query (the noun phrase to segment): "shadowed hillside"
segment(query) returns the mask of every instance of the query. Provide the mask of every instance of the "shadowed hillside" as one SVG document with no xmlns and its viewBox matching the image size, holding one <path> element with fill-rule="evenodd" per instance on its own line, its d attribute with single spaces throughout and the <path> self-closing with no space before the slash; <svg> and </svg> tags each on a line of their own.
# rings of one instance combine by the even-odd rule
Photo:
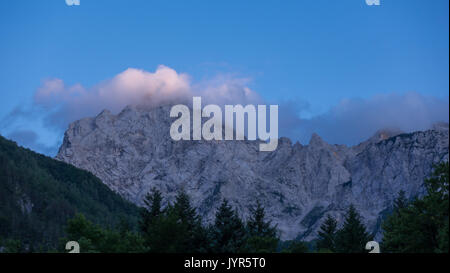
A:
<svg viewBox="0 0 450 273">
<path fill-rule="evenodd" d="M 10 141 L 0 136 L 0 242 L 9 239 L 19 240 L 22 245 L 26 247 L 26 251 L 43 251 L 56 248 L 59 238 L 63 237 L 65 225 L 68 219 L 73 217 L 77 213 L 82 213 L 90 220 L 103 226 L 116 226 L 121 221 L 125 221 L 133 227 L 137 225 L 138 207 L 124 200 L 105 185 L 96 177 L 89 172 L 82 170 L 70 165 L 17 146 L 15 142 Z"/>
</svg>

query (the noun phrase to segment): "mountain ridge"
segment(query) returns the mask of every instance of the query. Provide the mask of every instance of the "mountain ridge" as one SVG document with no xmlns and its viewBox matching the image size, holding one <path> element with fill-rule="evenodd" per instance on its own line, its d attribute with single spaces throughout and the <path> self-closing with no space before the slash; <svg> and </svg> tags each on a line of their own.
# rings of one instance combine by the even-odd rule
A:
<svg viewBox="0 0 450 273">
<path fill-rule="evenodd" d="M 283 137 L 279 139 L 278 148 L 272 152 L 258 152 L 257 141 L 172 141 L 168 132 L 173 119 L 169 115 L 169 106 L 150 108 L 139 106 L 129 106 L 116 115 L 104 110 L 97 117 L 83 119 L 70 124 L 56 158 L 92 172 L 112 189 L 137 205 L 141 205 L 145 194 L 153 187 L 157 187 L 171 201 L 178 190 L 183 189 L 193 198 L 193 203 L 207 222 L 212 220 L 215 209 L 223 198 L 229 199 L 243 217 L 248 217 L 248 206 L 258 200 L 267 208 L 267 214 L 279 227 L 283 239 L 299 238 L 308 240 L 314 238 L 323 218 L 329 213 L 340 221 L 347 206 L 353 203 L 364 218 L 369 230 L 380 238 L 379 224 L 384 214 L 389 210 L 396 195 L 400 190 L 404 190 L 410 199 L 424 193 L 423 180 L 431 172 L 433 164 L 448 160 L 448 129 L 439 129 L 402 134 L 395 132 L 380 131 L 373 138 L 354 146 L 327 144 L 318 134 L 313 134 L 307 146 Z"/>
</svg>

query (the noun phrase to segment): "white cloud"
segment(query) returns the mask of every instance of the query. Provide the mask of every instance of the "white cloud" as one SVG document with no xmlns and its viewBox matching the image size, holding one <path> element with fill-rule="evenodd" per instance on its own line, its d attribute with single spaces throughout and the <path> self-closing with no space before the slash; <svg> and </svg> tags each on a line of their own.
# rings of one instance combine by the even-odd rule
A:
<svg viewBox="0 0 450 273">
<path fill-rule="evenodd" d="M 243 104 L 254 103 L 262 101 L 258 95 L 247 87 L 248 79 L 233 78 L 228 76 L 219 76 L 214 79 L 193 84 L 190 82 L 190 78 L 187 74 L 179 73 L 168 67 L 161 65 L 153 73 L 133 68 L 129 68 L 110 79 L 100 83 L 90 88 L 86 88 L 78 84 L 67 87 L 61 79 L 52 79 L 45 81 L 35 94 L 34 99 L 35 105 L 45 108 L 49 113 L 45 119 L 47 125 L 65 128 L 69 122 L 88 116 L 94 116 L 104 109 L 119 113 L 126 105 L 145 104 L 154 106 L 184 102 L 188 102 L 192 96 L 203 96 L 205 103 L 226 104 L 224 103 Z"/>
</svg>

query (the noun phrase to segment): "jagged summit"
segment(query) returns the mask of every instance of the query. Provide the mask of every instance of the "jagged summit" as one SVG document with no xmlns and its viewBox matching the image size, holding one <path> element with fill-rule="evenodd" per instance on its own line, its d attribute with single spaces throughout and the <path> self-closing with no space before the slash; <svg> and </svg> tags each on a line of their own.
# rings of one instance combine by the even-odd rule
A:
<svg viewBox="0 0 450 273">
<path fill-rule="evenodd" d="M 328 144 L 316 134 L 312 136 L 309 145 L 293 144 L 288 138 L 281 138 L 277 149 L 272 152 L 259 152 L 257 141 L 172 141 L 169 132 L 172 120 L 169 116 L 170 107 L 128 107 L 116 115 L 100 115 L 71 123 L 56 158 L 92 172 L 112 189 L 140 206 L 146 193 L 153 187 L 159 188 L 165 197 L 173 198 L 179 189 L 183 189 L 193 198 L 193 202 L 206 221 L 211 221 L 222 199 L 227 198 L 243 217 L 248 217 L 248 206 L 259 200 L 266 208 L 267 214 L 279 227 L 283 239 L 302 238 L 308 240 L 314 238 L 323 218 L 329 213 L 341 220 L 347 206 L 354 203 L 372 232 L 379 234 L 381 218 L 389 209 L 397 193 L 403 189 L 409 198 L 424 193 L 423 180 L 431 171 L 433 164 L 448 159 L 448 130 L 431 130 L 406 134 L 381 132 L 370 140 L 352 147 Z"/>
<path fill-rule="evenodd" d="M 368 141 L 372 143 L 377 143 L 381 141 L 385 140 L 400 134 L 403 134 L 404 132 L 400 130 L 396 129 L 380 129 L 382 130 L 378 130 Z"/>
<path fill-rule="evenodd" d="M 330 145 L 324 141 L 317 133 L 313 133 L 311 136 L 311 138 L 309 144 L 311 146 L 317 146 Z"/>
</svg>

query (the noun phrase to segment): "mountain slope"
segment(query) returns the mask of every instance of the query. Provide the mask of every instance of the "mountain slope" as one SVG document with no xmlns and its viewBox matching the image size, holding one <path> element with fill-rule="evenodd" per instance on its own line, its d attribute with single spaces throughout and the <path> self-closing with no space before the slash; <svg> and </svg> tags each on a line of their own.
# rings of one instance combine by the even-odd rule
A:
<svg viewBox="0 0 450 273">
<path fill-rule="evenodd" d="M 78 169 L 71 165 L 50 158 L 23 148 L 19 147 L 15 143 L 0 136 L 0 239 L 18 239 L 31 250 L 48 249 L 55 248 L 59 240 L 64 234 L 64 226 L 69 218 L 73 217 L 75 213 L 82 213 L 89 219 L 96 223 L 106 226 L 116 225 L 121 218 L 133 225 L 137 222 L 138 210 L 136 206 L 124 200 L 117 194 L 113 192 L 100 181 L 97 177 L 86 171 Z"/>
<path fill-rule="evenodd" d="M 340 222 L 345 211 L 352 202 L 362 215 L 371 232 L 379 235 L 379 224 L 384 214 L 388 212 L 397 193 L 403 189 L 410 199 L 424 193 L 423 181 L 430 173 L 434 164 L 448 159 L 448 129 L 434 130 L 397 135 L 387 132 L 381 132 L 367 141 L 353 147 L 328 144 L 317 135 L 313 135 L 308 145 L 294 144 L 287 138 L 280 138 L 278 148 L 272 152 L 260 152 L 257 141 L 172 141 L 168 130 L 173 120 L 169 115 L 170 106 L 152 108 L 129 106 L 116 116 L 105 110 L 96 117 L 83 119 L 70 124 L 56 158 L 90 171 L 99 177 L 109 187 L 134 203 L 141 204 L 144 196 L 155 185 L 170 201 L 179 189 L 183 188 L 193 199 L 194 204 L 207 221 L 211 221 L 222 198 L 227 198 L 243 217 L 248 217 L 248 207 L 258 200 L 266 207 L 267 214 L 279 227 L 283 239 L 301 238 L 309 240 L 314 238 L 323 218 L 328 214 L 333 214 Z"/>
</svg>

